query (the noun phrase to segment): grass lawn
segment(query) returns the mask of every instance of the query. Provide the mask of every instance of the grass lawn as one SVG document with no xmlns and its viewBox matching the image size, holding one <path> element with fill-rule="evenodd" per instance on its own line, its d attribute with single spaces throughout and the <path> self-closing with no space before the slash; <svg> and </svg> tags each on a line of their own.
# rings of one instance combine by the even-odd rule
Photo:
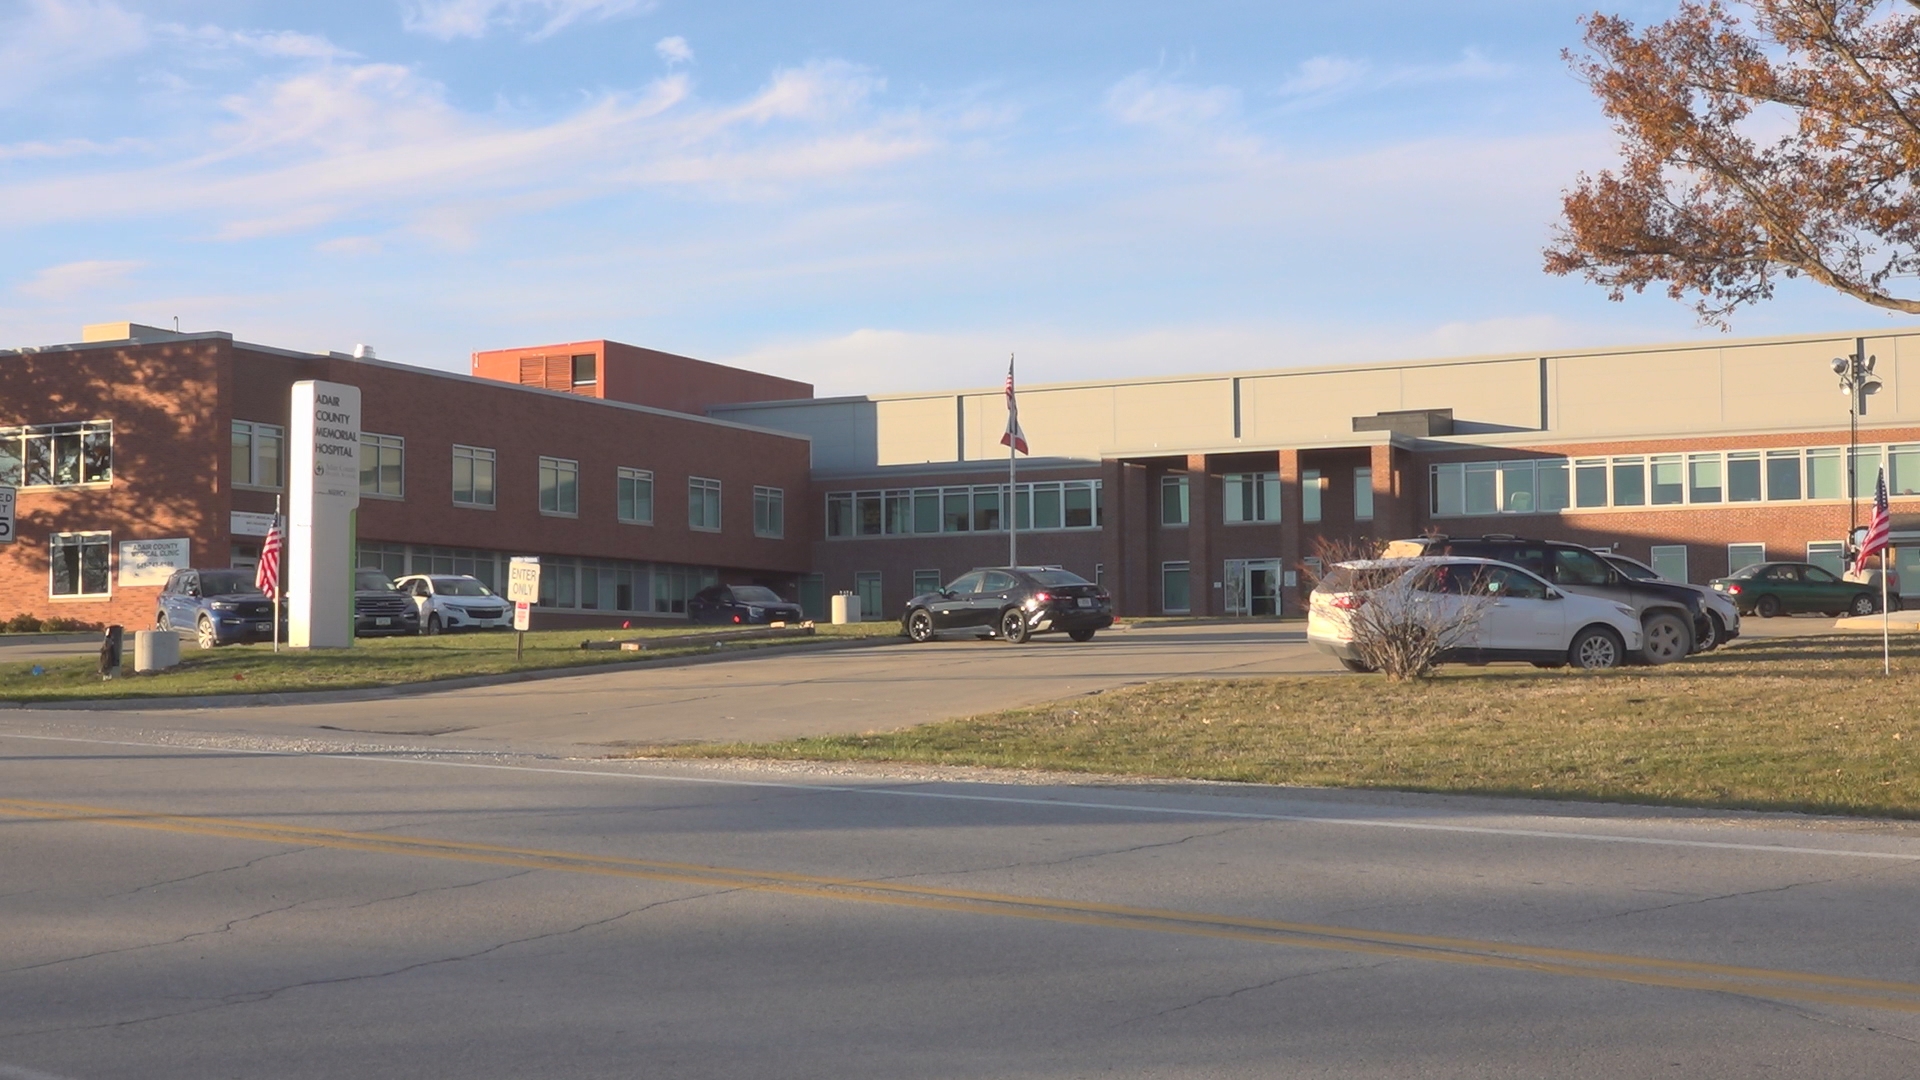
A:
<svg viewBox="0 0 1920 1080">
<path fill-rule="evenodd" d="M 1880 639 L 1863 634 L 1755 640 L 1662 668 L 1586 673 L 1517 667 L 1447 668 L 1426 684 L 1397 685 L 1373 676 L 1313 676 L 1242 680 L 1160 682 L 1028 708 L 888 732 L 754 745 L 687 745 L 636 751 L 637 756 L 726 757 L 902 762 L 1046 769 L 1139 776 L 1909 817 L 1920 814 L 1920 641 L 1894 639 L 1894 676 L 1881 676 Z"/>
<path fill-rule="evenodd" d="M 44 674 L 32 675 L 33 662 L 0 664 L 0 701 L 31 702 L 70 699 L 189 696 L 375 687 L 508 672 L 632 662 L 714 652 L 711 646 L 666 649 L 647 653 L 580 649 L 582 640 L 674 636 L 725 627 L 680 626 L 661 629 L 548 630 L 527 633 L 523 659 L 515 660 L 514 633 L 482 632 L 423 637 L 362 638 L 351 649 L 273 652 L 267 644 L 231 645 L 205 651 L 183 642 L 181 665 L 164 673 L 100 680 L 96 655 L 38 662 Z M 825 640 L 899 636 L 897 621 L 818 626 L 815 637 L 729 643 L 726 650 L 787 647 Z M 127 672 L 133 667 L 133 639 L 128 634 L 123 652 Z"/>
</svg>

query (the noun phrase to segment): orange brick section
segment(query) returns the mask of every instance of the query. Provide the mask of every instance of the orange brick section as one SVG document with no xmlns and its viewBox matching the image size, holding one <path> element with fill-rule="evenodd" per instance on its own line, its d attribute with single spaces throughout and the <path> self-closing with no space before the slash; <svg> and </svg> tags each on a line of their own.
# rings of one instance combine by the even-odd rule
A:
<svg viewBox="0 0 1920 1080">
<path fill-rule="evenodd" d="M 474 376 L 699 415 L 714 405 L 753 401 L 812 399 L 813 387 L 809 384 L 613 341 L 593 340 L 472 353 L 471 371 Z M 594 355 L 598 374 L 593 385 L 572 386 L 571 358 L 576 355 Z"/>
</svg>

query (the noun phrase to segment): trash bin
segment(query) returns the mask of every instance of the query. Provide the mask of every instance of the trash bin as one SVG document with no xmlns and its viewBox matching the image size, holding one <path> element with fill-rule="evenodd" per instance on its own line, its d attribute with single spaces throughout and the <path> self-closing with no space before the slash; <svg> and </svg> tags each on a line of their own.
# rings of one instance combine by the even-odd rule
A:
<svg viewBox="0 0 1920 1080">
<path fill-rule="evenodd" d="M 853 592 L 842 592 L 832 596 L 831 620 L 833 624 L 859 623 L 863 619 L 860 597 Z"/>
<path fill-rule="evenodd" d="M 148 673 L 168 669 L 180 663 L 180 640 L 177 633 L 171 630 L 143 630 L 135 632 L 135 656 L 134 669 L 136 673 Z"/>
</svg>

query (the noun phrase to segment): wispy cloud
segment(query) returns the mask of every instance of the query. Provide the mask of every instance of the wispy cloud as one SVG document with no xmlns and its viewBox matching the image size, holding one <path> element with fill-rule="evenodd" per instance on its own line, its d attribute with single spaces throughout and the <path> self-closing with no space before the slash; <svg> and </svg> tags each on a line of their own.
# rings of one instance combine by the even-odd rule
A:
<svg viewBox="0 0 1920 1080">
<path fill-rule="evenodd" d="M 284 30 L 273 31 L 231 30 L 211 25 L 192 27 L 168 24 L 155 28 L 156 35 L 180 43 L 207 49 L 230 49 L 252 53 L 263 57 L 314 60 L 335 60 L 356 58 L 359 54 L 338 46 L 325 36 Z"/>
<path fill-rule="evenodd" d="M 25 0 L 15 8 L 18 16 L 0 21 L 0 106 L 20 100 L 39 88 L 64 78 L 71 78 L 145 48 L 149 33 L 142 17 L 109 0 Z"/>
<path fill-rule="evenodd" d="M 1237 114 L 1242 96 L 1235 88 L 1223 86 L 1197 86 L 1168 77 L 1154 71 L 1140 71 L 1126 77 L 1109 88 L 1102 103 L 1107 114 L 1123 123 L 1169 129 L 1184 129 L 1213 124 Z"/>
<path fill-rule="evenodd" d="M 446 40 L 483 37 L 496 27 L 523 30 L 532 41 L 546 38 L 579 21 L 598 21 L 651 11 L 653 0 L 402 0 L 402 23 L 407 30 Z"/>
<path fill-rule="evenodd" d="M 1316 56 L 1301 62 L 1275 90 L 1276 94 L 1297 104 L 1318 104 L 1351 94 L 1455 82 L 1490 81 L 1509 77 L 1515 70 L 1512 65 L 1491 61 L 1478 49 L 1466 49 L 1457 60 L 1440 64 L 1405 64 L 1381 66 L 1364 59 L 1331 55 Z"/>
<path fill-rule="evenodd" d="M 671 66 L 693 62 L 694 55 L 690 45 L 684 37 L 676 35 L 660 39 L 655 46 L 656 54 Z"/>
<path fill-rule="evenodd" d="M 123 282 L 127 276 L 145 264 L 139 261 L 86 260 L 66 263 L 42 269 L 27 281 L 16 286 L 18 292 L 36 298 L 48 300 L 64 300 L 82 296 Z"/>
</svg>

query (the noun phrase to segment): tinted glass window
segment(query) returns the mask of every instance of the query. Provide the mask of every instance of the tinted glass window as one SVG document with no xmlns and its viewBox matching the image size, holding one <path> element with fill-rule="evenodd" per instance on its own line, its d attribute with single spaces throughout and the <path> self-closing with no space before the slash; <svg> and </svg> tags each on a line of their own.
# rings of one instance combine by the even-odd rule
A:
<svg viewBox="0 0 1920 1080">
<path fill-rule="evenodd" d="M 1782 565 L 1769 568 L 1765 572 L 1764 578 L 1770 581 L 1791 582 L 1797 580 L 1798 576 L 1794 567 Z"/>
<path fill-rule="evenodd" d="M 1415 570 L 1411 584 L 1413 588 L 1427 592 L 1453 594 L 1465 594 L 1472 589 L 1481 567 L 1471 564 L 1450 564 Z"/>
<path fill-rule="evenodd" d="M 392 591 L 392 584 L 382 571 L 364 568 L 356 571 L 356 589 L 364 591 Z"/>
<path fill-rule="evenodd" d="M 1824 584 L 1834 584 L 1841 580 L 1821 567 L 1809 566 L 1802 570 L 1803 579 L 1811 583 Z"/>
<path fill-rule="evenodd" d="M 956 580 L 948 587 L 949 591 L 962 596 L 978 592 L 984 575 L 977 573 L 969 573 Z"/>
<path fill-rule="evenodd" d="M 1027 575 L 1037 584 L 1043 586 L 1059 586 L 1092 584 L 1080 576 L 1064 570 L 1051 569 L 1037 571 Z"/>
<path fill-rule="evenodd" d="M 1552 580 L 1562 584 L 1581 585 L 1604 585 L 1609 581 L 1610 575 L 1606 563 L 1591 552 L 1569 549 L 1555 549 L 1554 554 Z"/>
<path fill-rule="evenodd" d="M 1485 590 L 1489 595 L 1510 597 L 1518 599 L 1545 599 L 1547 587 L 1540 581 L 1531 575 L 1502 568 L 1490 568 L 1485 575 Z"/>
<path fill-rule="evenodd" d="M 732 591 L 735 603 L 760 604 L 781 603 L 780 598 L 770 589 L 759 586 L 733 586 Z"/>
<path fill-rule="evenodd" d="M 985 575 L 980 591 L 992 593 L 1013 589 L 1016 585 L 1014 578 L 1005 572 L 992 571 Z"/>
<path fill-rule="evenodd" d="M 438 595 L 455 596 L 470 596 L 481 597 L 495 595 L 476 579 L 462 577 L 434 578 L 434 590 Z"/>
<path fill-rule="evenodd" d="M 1639 580 L 1651 580 L 1658 577 L 1651 569 L 1630 560 L 1622 559 L 1608 559 L 1607 562 L 1626 576 Z"/>
<path fill-rule="evenodd" d="M 212 571 L 200 573 L 202 594 L 208 596 L 215 596 L 257 592 L 252 574 L 242 571 Z"/>
</svg>

